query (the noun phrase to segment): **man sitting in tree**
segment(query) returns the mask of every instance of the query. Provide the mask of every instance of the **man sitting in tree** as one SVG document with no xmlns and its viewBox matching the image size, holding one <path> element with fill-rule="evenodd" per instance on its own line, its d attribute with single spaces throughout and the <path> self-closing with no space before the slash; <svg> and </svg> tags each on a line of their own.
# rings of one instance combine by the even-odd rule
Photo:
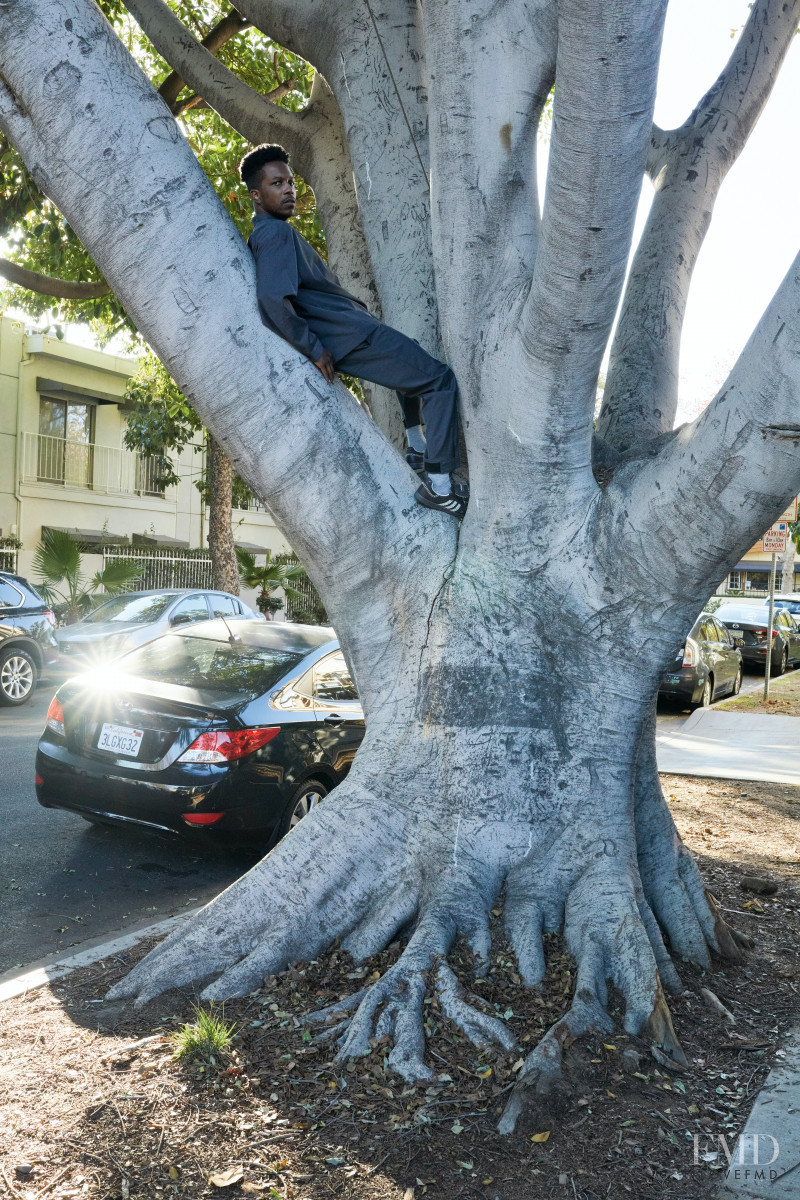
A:
<svg viewBox="0 0 800 1200">
<path fill-rule="evenodd" d="M 296 205 L 296 191 L 287 153 L 280 145 L 261 145 L 246 155 L 240 165 L 240 174 L 252 197 L 255 213 L 249 245 L 256 261 L 258 301 L 263 323 L 310 359 L 330 384 L 338 371 L 396 390 L 401 401 L 408 442 L 407 460 L 414 469 L 427 471 L 414 496 L 421 505 L 462 517 L 467 506 L 463 486 L 452 483 L 450 473 L 458 467 L 458 388 L 452 369 L 426 353 L 419 344 L 370 315 L 363 303 L 344 289 L 314 248 L 288 223 Z"/>
</svg>

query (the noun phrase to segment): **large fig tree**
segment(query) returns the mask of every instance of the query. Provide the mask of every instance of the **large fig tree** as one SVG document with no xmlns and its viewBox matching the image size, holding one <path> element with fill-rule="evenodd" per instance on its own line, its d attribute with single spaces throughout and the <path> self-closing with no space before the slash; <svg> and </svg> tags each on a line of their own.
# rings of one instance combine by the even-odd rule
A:
<svg viewBox="0 0 800 1200">
<path fill-rule="evenodd" d="M 499 901 L 524 982 L 534 988 L 544 975 L 543 935 L 562 930 L 578 967 L 573 1007 L 530 1053 L 501 1127 L 511 1128 L 525 1088 L 546 1086 L 557 1074 L 564 1040 L 588 1028 L 609 1029 L 608 982 L 625 998 L 625 1026 L 681 1056 L 662 989 L 679 985 L 673 957 L 709 967 L 711 952 L 736 960 L 744 940 L 726 927 L 675 829 L 655 772 L 653 703 L 660 676 L 706 596 L 800 488 L 800 262 L 792 267 L 718 395 L 694 423 L 674 429 L 678 353 L 687 289 L 719 186 L 759 115 L 798 23 L 800 0 L 756 0 L 726 70 L 680 129 L 655 130 L 652 117 L 665 0 L 236 0 L 239 15 L 318 68 L 308 108 L 287 114 L 245 85 L 182 27 L 163 0 L 129 0 L 128 8 L 181 79 L 248 138 L 282 140 L 315 192 L 334 263 L 352 288 L 378 299 L 383 318 L 445 356 L 460 380 L 472 499 L 463 524 L 414 504 L 415 479 L 383 429 L 341 384 L 327 385 L 316 369 L 259 323 L 251 258 L 166 106 L 91 0 L 7 0 L 0 23 L 0 122 L 39 186 L 63 212 L 114 291 L 247 482 L 269 507 L 318 586 L 354 670 L 367 719 L 367 734 L 347 781 L 250 872 L 150 954 L 114 991 L 140 1001 L 202 977 L 207 998 L 242 995 L 292 960 L 313 958 L 338 938 L 359 959 L 403 935 L 406 949 L 382 978 L 342 1006 L 341 1055 L 365 1053 L 375 1029 L 394 1038 L 390 1064 L 409 1079 L 427 1077 L 421 1005 L 428 985 L 473 1041 L 511 1043 L 509 1031 L 462 995 L 446 956 L 459 935 L 483 958 L 489 949 L 489 912 Z M 546 199 L 540 213 L 536 173 L 536 128 L 555 87 Z M 653 208 L 622 296 L 643 173 L 655 182 Z M 593 429 L 597 378 L 621 298 L 602 413 Z"/>
</svg>

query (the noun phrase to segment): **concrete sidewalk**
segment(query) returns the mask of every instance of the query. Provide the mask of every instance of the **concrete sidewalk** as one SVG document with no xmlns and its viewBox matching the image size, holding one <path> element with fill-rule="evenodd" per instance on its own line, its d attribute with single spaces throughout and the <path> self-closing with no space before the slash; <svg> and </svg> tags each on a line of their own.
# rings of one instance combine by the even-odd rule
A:
<svg viewBox="0 0 800 1200">
<path fill-rule="evenodd" d="M 725 1182 L 719 1193 L 719 1200 L 795 1200 L 800 1196 L 800 1031 L 796 1031 L 779 1053 L 781 1063 L 771 1071 L 758 1095 L 745 1127 L 734 1149 Z"/>
<path fill-rule="evenodd" d="M 800 785 L 800 718 L 790 716 L 740 713 L 710 709 L 697 709 L 678 730 L 656 734 L 656 746 L 659 772 L 672 774 L 747 780 Z"/>
</svg>

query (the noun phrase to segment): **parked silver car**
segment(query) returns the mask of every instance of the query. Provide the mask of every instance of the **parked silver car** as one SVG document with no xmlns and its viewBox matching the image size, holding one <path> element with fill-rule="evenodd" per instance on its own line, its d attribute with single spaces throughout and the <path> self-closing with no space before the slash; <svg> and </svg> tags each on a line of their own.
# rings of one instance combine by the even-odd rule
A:
<svg viewBox="0 0 800 1200">
<path fill-rule="evenodd" d="M 185 589 L 158 589 L 120 594 L 99 605 L 80 621 L 56 631 L 62 667 L 69 671 L 86 669 L 149 642 L 176 627 L 220 617 L 230 620 L 251 619 L 264 620 L 262 615 L 254 612 L 237 597 L 225 592 Z"/>
</svg>

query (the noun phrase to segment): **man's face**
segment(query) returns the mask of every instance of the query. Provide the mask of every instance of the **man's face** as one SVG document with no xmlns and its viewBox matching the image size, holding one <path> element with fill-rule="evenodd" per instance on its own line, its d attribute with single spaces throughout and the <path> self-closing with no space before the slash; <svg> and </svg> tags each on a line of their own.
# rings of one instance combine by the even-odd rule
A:
<svg viewBox="0 0 800 1200">
<path fill-rule="evenodd" d="M 296 190 L 293 175 L 288 165 L 282 161 L 268 162 L 262 169 L 258 182 L 250 191 L 256 212 L 265 212 L 277 218 L 285 220 L 292 216 L 296 202 Z"/>
</svg>

